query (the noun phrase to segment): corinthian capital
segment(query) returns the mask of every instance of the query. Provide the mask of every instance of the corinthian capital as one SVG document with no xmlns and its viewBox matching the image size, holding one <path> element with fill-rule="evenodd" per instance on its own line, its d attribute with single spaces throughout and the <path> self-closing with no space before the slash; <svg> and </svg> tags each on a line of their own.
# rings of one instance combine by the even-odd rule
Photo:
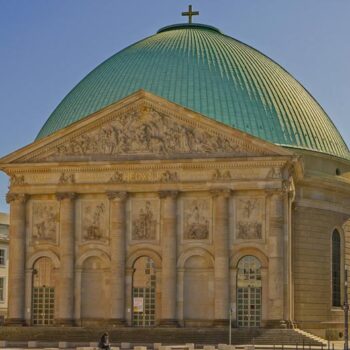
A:
<svg viewBox="0 0 350 350">
<path fill-rule="evenodd" d="M 120 192 L 107 192 L 107 196 L 109 199 L 110 200 L 116 200 L 125 201 L 128 197 L 128 192 L 122 191 Z"/>
<path fill-rule="evenodd" d="M 19 193 L 14 193 L 9 192 L 6 196 L 6 201 L 8 204 L 12 202 L 17 201 L 22 204 L 26 202 L 28 198 L 28 196 L 27 194 Z"/>
<path fill-rule="evenodd" d="M 69 200 L 73 201 L 77 196 L 77 194 L 73 192 L 60 192 L 56 193 L 56 199 L 59 201 L 65 200 Z"/>
</svg>

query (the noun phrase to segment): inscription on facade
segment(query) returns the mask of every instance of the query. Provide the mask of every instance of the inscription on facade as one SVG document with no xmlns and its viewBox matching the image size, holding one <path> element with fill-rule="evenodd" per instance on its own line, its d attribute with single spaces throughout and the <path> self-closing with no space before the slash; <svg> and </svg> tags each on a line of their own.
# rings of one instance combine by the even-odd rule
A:
<svg viewBox="0 0 350 350">
<path fill-rule="evenodd" d="M 59 217 L 58 204 L 56 203 L 46 201 L 42 203 L 36 202 L 33 203 L 32 220 L 33 223 L 32 228 L 32 235 L 33 241 L 52 243 L 56 243 L 57 239 L 57 235 L 59 222 Z"/>
<path fill-rule="evenodd" d="M 245 199 L 239 198 L 236 202 L 236 237 L 239 239 L 249 240 L 254 239 L 263 239 L 264 205 L 264 198 L 249 198 Z"/>
<path fill-rule="evenodd" d="M 107 229 L 106 225 L 107 215 L 107 206 L 105 202 L 95 202 L 87 201 L 82 203 L 82 241 L 105 241 L 107 238 Z"/>
<path fill-rule="evenodd" d="M 209 237 L 211 218 L 211 203 L 209 198 L 204 198 L 192 199 L 186 198 L 188 199 L 184 199 L 184 213 L 183 238 L 186 240 L 199 240 L 208 239 Z"/>
<path fill-rule="evenodd" d="M 154 199 L 142 200 L 136 200 L 138 199 L 132 201 L 132 205 L 131 236 L 132 240 L 155 240 L 157 237 L 158 226 L 159 208 L 159 201 Z"/>
</svg>

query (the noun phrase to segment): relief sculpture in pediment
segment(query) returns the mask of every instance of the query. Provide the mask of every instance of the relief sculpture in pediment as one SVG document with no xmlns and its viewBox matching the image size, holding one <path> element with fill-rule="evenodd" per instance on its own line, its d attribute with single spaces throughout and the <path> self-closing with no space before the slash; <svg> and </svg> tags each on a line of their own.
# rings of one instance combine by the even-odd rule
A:
<svg viewBox="0 0 350 350">
<path fill-rule="evenodd" d="M 147 113 L 137 110 L 131 112 L 117 117 L 98 128 L 80 135 L 57 147 L 57 152 L 48 158 L 54 159 L 58 157 L 90 156 L 107 155 L 116 157 L 121 156 L 156 155 L 181 154 L 226 153 L 247 155 L 248 151 L 242 147 L 239 143 L 232 139 L 220 134 L 187 123 L 181 122 L 163 114 L 150 109 Z"/>
</svg>

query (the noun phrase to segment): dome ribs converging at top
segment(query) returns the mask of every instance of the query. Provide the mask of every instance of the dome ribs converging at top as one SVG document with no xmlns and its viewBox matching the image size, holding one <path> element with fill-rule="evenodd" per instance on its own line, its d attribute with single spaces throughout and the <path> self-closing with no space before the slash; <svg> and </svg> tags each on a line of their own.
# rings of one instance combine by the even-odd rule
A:
<svg viewBox="0 0 350 350">
<path fill-rule="evenodd" d="M 344 158 L 349 158 L 349 150 L 331 120 L 311 95 L 287 72 L 272 60 L 254 49 L 228 36 L 224 35 L 216 28 L 199 24 L 180 24 L 163 28 L 156 34 L 140 41 L 126 48 L 105 61 L 83 79 L 61 102 L 44 125 L 37 137 L 39 139 L 71 124 L 105 107 L 114 103 L 140 89 L 145 90 L 223 123 L 263 139 L 279 145 L 316 151 Z"/>
</svg>

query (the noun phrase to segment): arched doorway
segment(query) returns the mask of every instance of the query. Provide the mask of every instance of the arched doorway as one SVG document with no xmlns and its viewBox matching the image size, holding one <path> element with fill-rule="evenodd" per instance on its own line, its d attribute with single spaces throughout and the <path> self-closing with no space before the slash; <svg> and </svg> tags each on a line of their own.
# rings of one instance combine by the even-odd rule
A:
<svg viewBox="0 0 350 350">
<path fill-rule="evenodd" d="M 260 327 L 262 310 L 262 295 L 261 272 L 261 263 L 255 256 L 245 256 L 238 262 L 237 281 L 237 323 L 238 327 Z"/>
<path fill-rule="evenodd" d="M 52 325 L 54 322 L 55 294 L 54 280 L 53 271 L 53 265 L 50 259 L 46 257 L 38 258 L 33 267 L 32 300 L 32 325 L 38 326 L 45 325 Z"/>
<path fill-rule="evenodd" d="M 132 293 L 132 302 L 133 306 L 132 321 L 132 325 L 136 327 L 150 327 L 155 325 L 156 299 L 156 276 L 154 262 L 150 257 L 141 257 L 136 260 L 134 267 Z"/>
</svg>

